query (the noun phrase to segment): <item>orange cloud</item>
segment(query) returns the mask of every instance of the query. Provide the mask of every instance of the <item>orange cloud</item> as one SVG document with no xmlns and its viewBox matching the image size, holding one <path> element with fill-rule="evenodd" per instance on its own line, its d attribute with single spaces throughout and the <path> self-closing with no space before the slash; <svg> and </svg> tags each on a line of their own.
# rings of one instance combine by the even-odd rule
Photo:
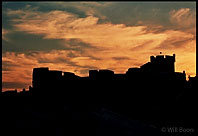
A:
<svg viewBox="0 0 198 136">
<path fill-rule="evenodd" d="M 123 24 L 113 24 L 109 23 L 101 24 L 98 23 L 98 17 L 90 16 L 83 18 L 79 18 L 75 15 L 67 12 L 57 10 L 46 13 L 39 12 L 30 10 L 25 12 L 21 11 L 16 13 L 20 16 L 20 19 L 12 20 L 18 23 L 14 25 L 18 30 L 37 35 L 43 35 L 45 39 L 62 39 L 66 40 L 73 39 L 80 39 L 82 42 L 87 43 L 95 48 L 88 48 L 78 47 L 84 50 L 83 52 L 64 50 L 56 50 L 49 52 L 39 52 L 35 55 L 27 55 L 23 54 L 7 53 L 3 55 L 3 62 L 7 61 L 13 64 L 13 71 L 3 71 L 3 81 L 15 81 L 20 78 L 20 83 L 24 82 L 31 85 L 31 75 L 33 67 L 50 67 L 50 69 L 54 69 L 73 72 L 81 76 L 86 76 L 89 69 L 93 69 L 97 68 L 102 69 L 109 69 L 113 70 L 117 73 L 125 73 L 129 67 L 138 67 L 150 60 L 148 56 L 155 55 L 162 51 L 165 54 L 176 54 L 176 71 L 180 71 L 186 70 L 187 74 L 195 75 L 195 50 L 196 40 L 194 34 L 188 32 L 177 30 L 166 30 L 162 32 L 157 32 L 147 31 L 148 26 L 144 25 L 136 26 L 126 26 Z M 189 11 L 187 8 L 182 10 L 174 11 L 170 12 L 172 21 L 179 23 L 179 20 L 186 18 Z M 71 52 L 76 55 L 73 57 L 68 56 Z M 16 12 L 10 11 L 12 15 Z M 22 71 L 26 71 L 26 73 L 22 73 Z M 187 22 L 185 25 L 189 25 Z M 117 58 L 123 58 L 121 59 L 115 59 Z"/>
<path fill-rule="evenodd" d="M 81 76 L 85 76 L 88 74 L 87 73 L 83 73 L 80 71 L 87 70 L 88 73 L 88 68 L 89 69 L 94 68 L 96 67 L 91 67 L 90 65 L 84 64 L 83 63 L 77 64 L 73 58 L 68 57 L 69 51 L 63 50 L 65 51 L 61 51 L 41 52 L 37 52 L 30 55 L 27 55 L 23 53 L 8 52 L 4 53 L 2 57 L 3 67 L 2 73 L 3 91 L 9 89 L 4 87 L 4 83 L 20 84 L 24 86 L 20 88 L 17 89 L 21 90 L 28 87 L 28 85 L 31 85 L 32 77 L 32 72 L 33 68 L 38 67 L 49 67 L 50 69 L 66 71 L 73 72 Z M 89 57 L 85 58 L 87 61 L 92 60 Z M 82 58 L 84 57 L 76 57 L 79 59 L 84 59 Z M 74 53 L 77 54 L 77 53 L 78 52 Z"/>
</svg>

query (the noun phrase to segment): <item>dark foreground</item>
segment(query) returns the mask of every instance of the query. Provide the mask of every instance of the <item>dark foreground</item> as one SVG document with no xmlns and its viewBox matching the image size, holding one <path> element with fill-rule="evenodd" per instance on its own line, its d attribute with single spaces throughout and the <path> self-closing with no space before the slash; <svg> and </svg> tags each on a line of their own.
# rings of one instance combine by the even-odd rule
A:
<svg viewBox="0 0 198 136">
<path fill-rule="evenodd" d="M 134 98 L 130 95 L 114 95 L 117 93 L 112 94 L 112 92 L 100 94 L 95 94 L 95 97 L 87 95 L 84 93 L 72 93 L 67 96 L 62 94 L 46 95 L 38 95 L 28 92 L 15 95 L 1 95 L 1 133 L 6 136 L 6 135 L 35 136 L 46 136 L 50 135 L 55 136 L 79 136 L 83 135 L 94 136 L 146 136 L 150 135 L 155 136 L 174 136 L 187 135 L 185 136 L 197 135 L 197 106 L 196 101 L 197 97 L 195 92 L 192 88 L 185 91 L 176 99 L 172 100 L 170 98 L 165 101 L 153 100 L 138 97 Z"/>
</svg>

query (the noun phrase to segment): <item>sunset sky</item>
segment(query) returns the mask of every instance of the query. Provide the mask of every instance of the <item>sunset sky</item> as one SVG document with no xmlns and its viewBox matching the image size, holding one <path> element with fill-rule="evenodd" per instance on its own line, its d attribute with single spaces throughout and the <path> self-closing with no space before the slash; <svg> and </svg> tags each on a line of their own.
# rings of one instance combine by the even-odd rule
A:
<svg viewBox="0 0 198 136">
<path fill-rule="evenodd" d="M 176 72 L 186 71 L 187 75 L 195 76 L 196 24 L 196 2 L 106 2 L 3 2 L 2 6 L 2 89 L 3 91 L 17 88 L 19 92 L 23 88 L 28 88 L 29 85 L 32 85 L 32 70 L 36 67 L 49 67 L 50 70 L 59 70 L 73 72 L 80 76 L 88 76 L 88 70 L 93 69 L 108 69 L 112 70 L 116 73 L 125 73 L 131 67 L 138 67 L 149 61 L 151 55 L 157 55 L 161 52 L 166 55 L 176 54 Z"/>
</svg>

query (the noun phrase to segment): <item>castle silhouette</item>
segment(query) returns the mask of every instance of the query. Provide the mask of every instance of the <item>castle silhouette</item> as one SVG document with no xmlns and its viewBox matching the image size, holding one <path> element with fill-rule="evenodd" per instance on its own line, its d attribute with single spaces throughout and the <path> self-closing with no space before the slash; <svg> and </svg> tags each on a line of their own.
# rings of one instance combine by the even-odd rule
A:
<svg viewBox="0 0 198 136">
<path fill-rule="evenodd" d="M 94 70 L 89 70 L 89 76 L 85 77 L 81 77 L 70 72 L 64 72 L 55 70 L 51 70 L 47 67 L 34 68 L 32 76 L 32 86 L 29 87 L 29 91 L 23 90 L 22 92 L 12 91 L 3 92 L 1 97 L 5 104 L 3 108 L 5 120 L 2 122 L 9 122 L 7 125 L 9 130 L 9 125 L 14 123 L 17 117 L 19 121 L 18 126 L 11 126 L 15 129 L 19 126 L 24 129 L 24 120 L 39 120 L 48 127 L 53 126 L 50 130 L 40 126 L 38 132 L 33 128 L 41 123 L 29 127 L 36 133 L 34 135 L 45 135 L 47 131 L 47 135 L 57 135 L 51 132 L 57 132 L 57 126 L 53 125 L 67 122 L 67 125 L 59 126 L 58 128 L 65 132 L 61 135 L 69 135 L 65 133 L 74 129 L 75 133 L 72 130 L 73 135 L 80 135 L 84 134 L 89 135 L 115 135 L 119 136 L 138 135 L 161 135 L 160 128 L 165 125 L 191 125 L 195 120 L 197 112 L 195 111 L 197 95 L 196 96 L 197 84 L 196 86 L 197 78 L 191 78 L 187 82 L 185 71 L 181 72 L 175 72 L 175 54 L 171 55 L 159 55 L 150 57 L 150 62 L 144 64 L 138 68 L 134 67 L 128 69 L 125 74 L 115 74 L 114 71 L 106 69 Z M 19 131 L 19 134 L 26 135 L 24 131 Z M 10 113 L 14 113 L 18 116 L 13 117 Z M 106 129 L 100 126 L 110 126 Z M 23 119 L 22 123 L 19 117 Z M 50 115 L 55 112 L 54 116 Z M 42 114 L 44 110 L 46 114 Z M 133 120 L 139 120 L 137 122 Z M 150 126 L 155 126 L 154 128 Z"/>
<path fill-rule="evenodd" d="M 156 101 L 161 102 L 172 102 L 181 90 L 185 88 L 187 84 L 185 70 L 183 73 L 175 72 L 175 54 L 172 56 L 165 55 L 151 56 L 149 62 L 143 65 L 138 68 L 129 68 L 125 74 L 116 74 L 112 71 L 107 69 L 95 70 L 89 70 L 89 76 L 85 77 L 81 77 L 70 72 L 65 72 L 53 70 L 48 70 L 50 69 L 46 67 L 36 68 L 33 69 L 33 77 L 31 92 L 36 95 L 70 96 L 70 98 L 80 97 L 77 99 L 85 99 L 85 101 L 92 98 L 92 102 L 101 103 L 101 99 L 117 103 L 120 98 L 126 100 L 135 101 L 138 99 L 143 101 L 148 100 L 148 104 L 150 102 L 156 103 Z"/>
<path fill-rule="evenodd" d="M 81 82 L 87 82 L 87 89 L 88 88 L 90 84 L 88 82 L 92 82 L 96 83 L 103 82 L 107 82 L 109 83 L 114 82 L 131 81 L 130 85 L 134 83 L 132 82 L 139 82 L 143 84 L 145 82 L 155 81 L 166 82 L 170 81 L 173 82 L 181 82 L 182 84 L 187 81 L 186 80 L 186 75 L 184 70 L 183 73 L 175 72 L 175 65 L 174 67 L 175 59 L 175 54 L 172 55 L 174 56 L 163 55 L 159 55 L 155 57 L 153 56 L 150 57 L 150 62 L 147 63 L 143 65 L 138 68 L 129 68 L 126 74 L 115 74 L 114 71 L 109 70 L 105 69 L 99 70 L 90 70 L 89 72 L 89 76 L 87 77 L 80 77 L 70 72 L 66 72 L 62 75 L 63 71 L 52 70 L 48 70 L 50 69 L 46 67 L 36 68 L 33 69 L 33 80 L 32 82 L 33 90 L 45 89 L 42 91 L 49 89 L 59 88 L 61 85 L 61 88 L 68 88 L 68 86 L 71 81 L 76 83 Z"/>
</svg>

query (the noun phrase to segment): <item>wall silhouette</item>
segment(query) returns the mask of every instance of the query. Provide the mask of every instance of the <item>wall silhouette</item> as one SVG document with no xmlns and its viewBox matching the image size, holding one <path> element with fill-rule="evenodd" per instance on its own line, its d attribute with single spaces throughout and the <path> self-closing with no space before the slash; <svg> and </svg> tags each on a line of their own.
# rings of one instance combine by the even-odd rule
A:
<svg viewBox="0 0 198 136">
<path fill-rule="evenodd" d="M 85 77 L 81 77 L 70 72 L 65 72 L 53 70 L 49 70 L 47 67 L 35 68 L 33 69 L 32 80 L 32 86 L 29 87 L 29 91 L 24 90 L 18 94 L 17 91 L 9 91 L 2 93 L 1 98 L 4 102 L 2 113 L 5 120 L 2 121 L 7 129 L 7 134 L 10 128 L 16 129 L 15 133 L 22 135 L 28 134 L 22 129 L 18 130 L 17 128 L 27 128 L 34 132 L 32 135 L 58 135 L 57 132 L 66 135 L 72 131 L 73 135 L 80 135 L 84 134 L 89 135 L 117 135 L 121 136 L 130 135 L 161 135 L 160 128 L 165 125 L 178 125 L 183 126 L 184 124 L 191 125 L 195 120 L 197 113 L 195 109 L 197 96 L 196 94 L 197 86 L 197 78 L 191 78 L 187 82 L 185 72 L 175 72 L 175 54 L 172 56 L 165 55 L 151 56 L 149 62 L 137 68 L 130 68 L 123 74 L 117 74 L 108 69 L 94 70 L 89 70 L 89 76 Z M 34 122 L 26 125 L 25 120 L 30 120 Z M 61 124 L 62 123 L 66 125 L 57 126 L 54 124 Z M 12 125 L 19 121 L 16 126 Z M 138 122 L 134 122 L 134 120 L 138 120 Z M 106 126 L 107 128 L 100 126 Z M 155 126 L 154 128 L 149 126 Z"/>
<path fill-rule="evenodd" d="M 108 100 L 113 103 L 117 103 L 120 98 L 126 98 L 126 105 L 130 99 L 129 103 L 134 102 L 138 99 L 142 101 L 148 100 L 148 103 L 164 102 L 167 103 L 167 101 L 170 102 L 185 88 L 187 83 L 185 71 L 184 73 L 175 72 L 174 64 L 175 62 L 175 54 L 172 56 L 168 56 L 160 55 L 155 57 L 153 56 L 150 57 L 150 62 L 143 65 L 139 68 L 129 68 L 125 74 L 115 74 L 113 71 L 105 69 L 99 70 L 89 70 L 89 77 L 79 77 L 73 73 L 67 72 L 57 71 L 53 70 L 49 70 L 49 68 L 34 68 L 33 71 L 32 92 L 36 95 L 56 95 L 71 96 L 70 98 L 72 99 L 79 96 L 79 99 L 84 99 L 86 100 L 93 99 L 94 102 L 102 103 L 107 103 Z M 91 93 L 91 98 L 87 98 Z M 102 102 L 101 99 L 105 100 Z"/>
</svg>

